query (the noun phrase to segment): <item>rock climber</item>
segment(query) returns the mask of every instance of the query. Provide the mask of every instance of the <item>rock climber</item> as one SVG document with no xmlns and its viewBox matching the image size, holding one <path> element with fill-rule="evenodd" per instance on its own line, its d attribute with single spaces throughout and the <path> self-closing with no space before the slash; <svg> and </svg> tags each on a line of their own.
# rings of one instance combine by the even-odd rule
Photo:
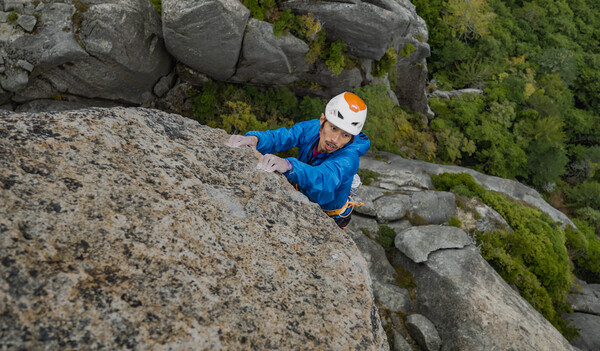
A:
<svg viewBox="0 0 600 351">
<path fill-rule="evenodd" d="M 282 174 L 300 191 L 317 204 L 343 229 L 348 225 L 355 204 L 350 197 L 351 188 L 359 167 L 359 157 L 366 153 L 370 145 L 370 139 L 361 131 L 366 119 L 367 107 L 363 100 L 353 93 L 345 92 L 332 98 L 326 105 L 325 112 L 320 118 L 297 123 L 289 129 L 284 127 L 275 130 L 261 131 L 251 131 L 243 135 L 232 135 L 226 144 L 232 147 L 250 146 L 263 154 L 258 161 L 257 168 L 269 172 L 277 172 Z M 298 146 L 298 157 L 280 158 L 272 153 L 286 151 Z"/>
</svg>

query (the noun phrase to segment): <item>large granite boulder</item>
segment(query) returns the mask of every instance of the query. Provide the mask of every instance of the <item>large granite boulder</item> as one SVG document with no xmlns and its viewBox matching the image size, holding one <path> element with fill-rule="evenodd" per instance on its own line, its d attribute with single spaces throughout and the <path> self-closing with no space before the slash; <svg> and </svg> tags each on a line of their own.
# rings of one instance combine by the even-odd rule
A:
<svg viewBox="0 0 600 351">
<path fill-rule="evenodd" d="M 32 114 L 0 112 L 0 344 L 9 349 L 203 349 L 220 350 L 263 349 L 384 350 L 388 348 L 372 293 L 367 265 L 351 238 L 318 208 L 279 175 L 257 171 L 255 154 L 249 149 L 232 149 L 223 144 L 228 135 L 179 116 L 141 108 L 95 109 L 57 113 Z"/>
<path fill-rule="evenodd" d="M 431 239 L 432 233 L 424 227 L 412 227 L 409 231 L 413 232 L 421 230 L 422 240 L 428 239 L 424 244 L 418 239 L 419 235 L 412 234 L 413 240 L 397 239 L 395 244 L 398 249 L 392 263 L 403 267 L 411 273 L 416 283 L 416 310 L 433 322 L 442 340 L 442 350 L 572 350 L 571 345 L 551 324 L 501 278 L 481 256 L 476 247 L 464 244 L 470 242 L 466 233 L 462 233 L 462 240 L 456 231 L 438 239 Z M 440 226 L 440 236 L 444 231 Z"/>
<path fill-rule="evenodd" d="M 291 0 L 283 3 L 283 7 L 291 9 L 294 13 L 305 14 L 310 14 L 320 21 L 331 40 L 341 40 L 347 44 L 349 52 L 358 57 L 379 60 L 390 47 L 396 47 L 401 38 L 410 35 L 419 33 L 426 37 L 427 33 L 424 21 L 417 15 L 412 4 L 405 2 L 404 4 L 391 0 L 342 2 L 332 1 L 317 1 Z"/>
<path fill-rule="evenodd" d="M 241 50 L 245 29 L 251 12 L 238 0 L 163 0 L 162 5 L 162 23 L 167 49 L 175 58 L 190 67 L 217 80 L 226 80 L 234 74 Z"/>
<path fill-rule="evenodd" d="M 112 100 L 116 102 L 132 104 L 142 104 L 154 99 L 153 88 L 157 81 L 171 70 L 171 59 L 164 47 L 159 14 L 148 0 L 91 1 L 86 0 L 63 3 L 58 1 L 43 2 L 24 0 L 24 10 L 17 16 L 25 16 L 28 10 L 38 19 L 31 34 L 25 30 L 15 30 L 11 24 L 5 23 L 0 25 L 12 27 L 10 32 L 0 31 L 0 42 L 6 43 L 3 53 L 5 72 L 0 75 L 0 83 L 5 91 L 11 92 L 12 100 L 18 104 L 38 99 L 60 98 L 71 95 L 87 98 Z"/>
<path fill-rule="evenodd" d="M 237 82 L 261 85 L 285 85 L 298 80 L 298 73 L 309 71 L 309 63 L 303 58 L 309 49 L 308 44 L 290 34 L 275 37 L 272 24 L 254 19 L 250 19 L 247 25 L 242 47 L 242 55 L 235 74 L 230 80 Z"/>
</svg>

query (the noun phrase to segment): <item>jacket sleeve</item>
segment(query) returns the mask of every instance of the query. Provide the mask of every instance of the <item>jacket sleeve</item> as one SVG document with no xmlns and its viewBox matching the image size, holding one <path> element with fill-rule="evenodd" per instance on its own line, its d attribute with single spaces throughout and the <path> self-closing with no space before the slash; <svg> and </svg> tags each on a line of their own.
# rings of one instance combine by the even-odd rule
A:
<svg viewBox="0 0 600 351">
<path fill-rule="evenodd" d="M 278 153 L 276 152 L 286 151 L 294 147 L 298 146 L 299 142 L 304 130 L 304 122 L 299 122 L 289 129 L 284 127 L 275 130 L 261 131 L 251 131 L 244 134 L 248 136 L 252 135 L 258 137 L 257 151 L 263 154 Z"/>
<path fill-rule="evenodd" d="M 343 183 L 346 177 L 351 177 L 358 171 L 358 162 L 354 162 L 350 157 L 340 157 L 334 159 L 328 160 L 317 166 L 312 166 L 302 162 L 295 158 L 286 158 L 292 163 L 293 168 L 290 172 L 284 173 L 288 180 L 299 187 L 301 192 L 305 194 L 310 200 L 321 205 L 326 204 L 334 200 L 335 192 Z M 335 209 L 326 209 L 330 211 Z"/>
</svg>

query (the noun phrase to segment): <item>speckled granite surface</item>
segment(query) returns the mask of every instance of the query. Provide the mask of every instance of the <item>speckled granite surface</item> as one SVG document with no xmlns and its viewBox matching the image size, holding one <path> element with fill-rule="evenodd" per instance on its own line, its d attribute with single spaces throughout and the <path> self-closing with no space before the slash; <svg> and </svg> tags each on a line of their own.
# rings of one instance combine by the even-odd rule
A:
<svg viewBox="0 0 600 351">
<path fill-rule="evenodd" d="M 364 350 L 388 349 L 373 298 L 366 264 L 351 239 L 281 176 L 255 170 L 256 156 L 250 149 L 232 149 L 222 144 L 228 137 L 223 131 L 207 128 L 189 119 L 149 109 L 119 108 L 36 114 L 0 113 L 0 349 L 34 349 L 239 350 L 243 349 Z"/>
</svg>

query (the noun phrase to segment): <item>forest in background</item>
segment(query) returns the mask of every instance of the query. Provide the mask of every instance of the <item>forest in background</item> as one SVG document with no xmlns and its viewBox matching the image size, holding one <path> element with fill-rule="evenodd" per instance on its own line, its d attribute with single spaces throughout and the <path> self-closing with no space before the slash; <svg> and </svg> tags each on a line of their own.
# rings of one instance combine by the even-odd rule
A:
<svg viewBox="0 0 600 351">
<path fill-rule="evenodd" d="M 418 13 L 427 23 L 432 56 L 428 60 L 428 91 L 479 88 L 484 94 L 467 94 L 450 99 L 430 98 L 429 103 L 436 116 L 429 124 L 424 116 L 395 105 L 383 85 L 364 86 L 353 90 L 368 104 L 369 112 L 364 131 L 371 138 L 373 151 L 389 151 L 408 158 L 472 168 L 486 174 L 517 180 L 538 190 L 548 202 L 571 217 L 578 228 L 562 228 L 541 212 L 482 189 L 468 176 L 444 175 L 434 179 L 437 189 L 456 192 L 458 203 L 473 196 L 500 212 L 515 232 L 474 233 L 482 254 L 509 284 L 514 284 L 525 298 L 568 338 L 577 333 L 560 319 L 560 314 L 569 310 L 564 301 L 572 283 L 572 273 L 591 283 L 600 283 L 600 118 L 600 4 L 594 0 L 536 0 L 532 1 L 470 0 L 427 1 L 413 0 Z M 210 82 L 189 93 L 194 101 L 193 117 L 204 124 L 238 134 L 251 130 L 271 129 L 319 117 L 327 101 L 319 97 L 297 96 L 287 87 L 262 88 Z M 244 0 L 254 17 L 273 23 L 276 34 L 290 32 L 308 42 L 310 49 L 307 61 L 323 60 L 332 72 L 336 73 L 357 63 L 346 51 L 343 43 L 329 41 L 324 32 L 312 33 L 318 23 L 309 17 L 296 17 L 288 11 L 279 11 L 277 0 Z M 374 62 L 372 68 L 377 75 L 389 74 L 391 85 L 398 79 L 391 68 L 399 55 L 410 55 L 410 50 L 397 52 L 391 48 L 380 62 Z"/>
</svg>

